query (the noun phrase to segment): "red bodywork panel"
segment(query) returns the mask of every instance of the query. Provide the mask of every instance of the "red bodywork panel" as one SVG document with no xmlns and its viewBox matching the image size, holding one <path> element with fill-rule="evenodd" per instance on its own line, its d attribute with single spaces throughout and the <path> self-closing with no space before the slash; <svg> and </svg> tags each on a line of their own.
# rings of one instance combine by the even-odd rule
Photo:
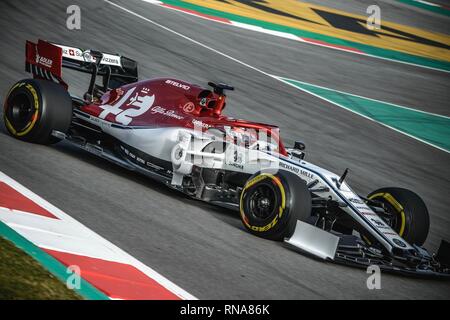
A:
<svg viewBox="0 0 450 320">
<path fill-rule="evenodd" d="M 32 72 L 34 78 L 50 80 L 52 76 L 57 79 L 60 84 L 67 90 L 67 84 L 62 79 L 62 49 L 48 42 L 41 40 L 36 44 L 30 41 L 26 41 L 26 67 L 27 71 Z"/>
<path fill-rule="evenodd" d="M 39 40 L 37 44 L 35 44 L 29 41 L 26 42 L 26 62 L 32 65 L 34 65 L 48 71 L 54 75 L 54 76 L 61 77 L 62 69 L 62 49 L 43 40 Z"/>
<path fill-rule="evenodd" d="M 217 94 L 207 89 L 179 80 L 167 78 L 146 80 L 123 86 L 106 93 L 100 100 L 80 108 L 84 112 L 112 123 L 129 126 L 162 127 L 180 127 L 194 129 L 194 124 L 201 125 L 203 131 L 213 127 L 220 129 L 228 126 L 235 130 L 249 130 L 255 132 L 262 132 L 271 137 L 271 141 L 277 143 L 279 153 L 286 155 L 286 151 L 279 136 L 279 129 L 275 126 L 232 118 L 222 115 L 222 111 L 225 106 L 226 96 Z"/>
</svg>

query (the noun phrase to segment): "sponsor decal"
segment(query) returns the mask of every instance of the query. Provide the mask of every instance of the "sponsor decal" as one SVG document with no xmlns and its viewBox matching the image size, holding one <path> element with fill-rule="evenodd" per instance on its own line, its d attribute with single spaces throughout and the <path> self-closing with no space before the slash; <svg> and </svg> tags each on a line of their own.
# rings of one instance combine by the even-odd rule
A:
<svg viewBox="0 0 450 320">
<path fill-rule="evenodd" d="M 243 163 L 243 160 L 242 153 L 240 153 L 236 150 L 235 149 L 233 159 L 234 163 L 239 163 L 239 164 Z"/>
<path fill-rule="evenodd" d="M 42 56 L 41 57 L 37 51 L 36 53 L 36 63 L 40 64 L 48 68 L 51 68 L 53 63 L 53 60 Z"/>
<path fill-rule="evenodd" d="M 136 155 L 131 151 L 122 145 L 120 147 L 124 154 L 141 165 L 144 166 L 154 169 L 158 170 L 162 170 L 165 169 L 152 163 Z"/>
<path fill-rule="evenodd" d="M 101 64 L 107 64 L 112 65 L 121 66 L 120 61 L 120 57 L 107 54 L 103 54 L 101 61 Z M 88 62 L 95 63 L 97 59 L 93 56 L 91 55 L 89 50 L 82 53 L 82 56 L 86 62 Z"/>
<path fill-rule="evenodd" d="M 83 54 L 82 50 L 78 49 L 79 48 L 69 47 L 60 45 L 56 45 L 62 49 L 62 53 L 63 57 L 67 57 L 71 59 L 82 61 L 84 61 Z"/>
<path fill-rule="evenodd" d="M 237 168 L 241 170 L 245 169 L 243 168 L 245 167 L 241 164 L 235 163 L 230 163 L 229 165 Z"/>
<path fill-rule="evenodd" d="M 392 229 L 388 226 L 382 221 L 378 219 L 374 218 L 370 218 L 370 222 L 371 221 L 375 224 L 378 229 L 387 229 L 391 230 Z"/>
<path fill-rule="evenodd" d="M 373 218 L 369 219 L 376 224 L 378 226 L 384 226 L 384 223 L 379 220 Z"/>
<path fill-rule="evenodd" d="M 182 119 L 184 119 L 184 117 L 176 113 L 176 111 L 172 110 L 167 110 L 166 108 L 159 106 L 155 106 L 151 108 L 150 111 L 153 114 L 160 114 L 169 117 L 181 120 Z"/>
<path fill-rule="evenodd" d="M 309 172 L 304 170 L 300 170 L 300 174 L 303 176 L 307 177 L 307 178 L 311 179 L 315 176 L 313 174 Z"/>
<path fill-rule="evenodd" d="M 232 159 L 229 159 L 228 165 L 233 166 L 242 170 L 244 162 L 243 155 L 242 153 L 238 152 L 238 150 L 234 150 L 232 154 Z"/>
<path fill-rule="evenodd" d="M 315 176 L 313 174 L 305 170 L 303 170 L 297 167 L 280 161 L 279 166 L 287 170 L 301 175 L 310 179 L 311 179 Z"/>
<path fill-rule="evenodd" d="M 63 49 L 63 55 L 68 55 L 72 57 L 74 57 L 83 58 L 83 54 L 80 50 L 73 48 L 68 48 L 70 49 L 64 48 Z"/>
<path fill-rule="evenodd" d="M 360 211 L 361 214 L 366 215 L 370 215 L 371 216 L 376 215 L 374 212 L 370 211 Z"/>
<path fill-rule="evenodd" d="M 165 83 L 185 90 L 189 90 L 190 88 L 190 86 L 183 84 L 173 80 L 166 80 Z"/>
<path fill-rule="evenodd" d="M 63 56 L 74 60 L 83 61 L 91 63 L 96 63 L 96 58 L 91 55 L 89 50 L 83 51 L 77 48 L 58 45 L 56 45 L 62 49 Z M 118 66 L 121 66 L 120 56 L 113 55 L 104 53 L 101 62 L 102 64 L 106 64 Z"/>
<path fill-rule="evenodd" d="M 107 56 L 103 56 L 102 61 L 100 62 L 114 65 L 120 65 L 120 62 L 118 57 Z"/>
<path fill-rule="evenodd" d="M 89 119 L 93 122 L 98 124 L 99 126 L 104 127 L 111 127 L 112 124 L 106 121 L 105 121 L 93 116 L 89 116 Z"/>
<path fill-rule="evenodd" d="M 279 166 L 282 167 L 282 168 L 287 170 L 298 174 L 300 170 L 299 168 L 285 163 L 280 161 Z"/>
<path fill-rule="evenodd" d="M 136 88 L 131 88 L 133 89 L 128 90 L 125 95 L 121 97 L 121 99 L 116 102 L 110 104 L 102 105 L 97 106 L 103 110 L 98 117 L 104 119 L 110 114 L 115 115 L 115 121 L 120 124 L 127 125 L 131 123 L 134 118 L 139 116 L 145 113 L 150 109 L 153 104 L 155 100 L 155 95 L 148 96 L 148 91 L 143 90 L 147 88 L 141 88 L 141 93 L 145 93 L 143 97 L 137 93 L 132 97 L 130 97 Z M 134 108 L 122 109 L 121 110 L 121 106 L 129 99 L 130 99 L 126 106 L 131 106 Z"/>
<path fill-rule="evenodd" d="M 205 128 L 207 129 L 212 127 L 212 125 L 210 125 L 201 121 L 202 120 L 192 119 L 192 123 L 195 125 L 193 126 Z"/>
<path fill-rule="evenodd" d="M 187 113 L 190 113 L 194 111 L 195 110 L 195 106 L 193 102 L 187 102 L 183 107 L 183 111 Z"/>
<path fill-rule="evenodd" d="M 364 201 L 360 199 L 356 198 L 349 198 L 349 201 L 356 204 L 364 204 Z"/>
<path fill-rule="evenodd" d="M 406 244 L 402 241 L 400 239 L 394 238 L 393 237 L 392 241 L 399 246 L 405 248 L 406 246 Z"/>
</svg>

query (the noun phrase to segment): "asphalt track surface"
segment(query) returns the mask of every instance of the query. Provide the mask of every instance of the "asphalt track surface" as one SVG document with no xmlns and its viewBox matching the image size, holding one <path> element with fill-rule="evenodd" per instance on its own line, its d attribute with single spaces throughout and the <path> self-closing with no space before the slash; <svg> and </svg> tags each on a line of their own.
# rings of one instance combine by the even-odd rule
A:
<svg viewBox="0 0 450 320">
<path fill-rule="evenodd" d="M 285 248 L 282 244 L 261 239 L 246 233 L 236 214 L 176 194 L 157 183 L 72 148 L 64 143 L 49 147 L 24 143 L 7 136 L 2 123 L 0 135 L 0 170 L 12 177 L 200 299 L 329 299 L 362 298 L 373 299 L 450 298 L 450 284 L 433 280 L 420 280 L 383 274 L 381 290 L 368 290 L 366 286 L 367 275 L 364 271 L 314 260 Z M 363 195 L 381 186 L 397 186 L 411 188 L 423 197 L 431 213 L 431 231 L 425 247 L 435 251 L 441 238 L 450 239 L 450 154 L 436 149 L 334 106 L 149 23 L 102 1 L 77 1 L 82 10 L 82 28 L 78 32 L 66 29 L 66 8 L 74 1 L 0 1 L 0 93 L 3 100 L 9 87 L 17 80 L 27 77 L 24 71 L 24 45 L 26 39 L 35 40 L 41 38 L 65 44 L 119 53 L 139 61 L 140 78 L 170 76 L 201 84 L 210 80 L 230 83 L 237 88 L 229 96 L 227 113 L 232 116 L 279 124 L 286 145 L 298 137 L 306 142 L 310 161 L 336 172 L 350 168 L 348 182 Z M 304 44 L 219 24 L 137 1 L 114 1 L 119 4 L 163 25 L 267 72 L 441 114 L 448 115 L 450 74 Z M 86 77 L 75 76 L 67 77 L 73 91 L 80 94 L 88 85 Z"/>
</svg>

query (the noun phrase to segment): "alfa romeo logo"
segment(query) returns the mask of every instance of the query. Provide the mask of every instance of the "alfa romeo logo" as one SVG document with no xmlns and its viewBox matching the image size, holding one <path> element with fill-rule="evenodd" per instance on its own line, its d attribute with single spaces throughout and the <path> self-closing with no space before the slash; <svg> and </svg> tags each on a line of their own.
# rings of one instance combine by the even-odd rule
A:
<svg viewBox="0 0 450 320">
<path fill-rule="evenodd" d="M 195 107 L 194 103 L 190 102 L 187 102 L 183 107 L 183 111 L 187 113 L 190 113 L 194 111 Z"/>
</svg>

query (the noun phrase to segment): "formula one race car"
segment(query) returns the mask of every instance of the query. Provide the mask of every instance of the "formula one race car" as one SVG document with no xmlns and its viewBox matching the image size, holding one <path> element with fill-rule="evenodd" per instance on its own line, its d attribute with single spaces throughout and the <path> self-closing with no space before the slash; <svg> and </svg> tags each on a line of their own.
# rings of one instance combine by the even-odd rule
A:
<svg viewBox="0 0 450 320">
<path fill-rule="evenodd" d="M 62 140 L 131 170 L 139 172 L 191 197 L 238 211 L 243 224 L 250 233 L 265 238 L 285 242 L 291 247 L 324 259 L 355 266 L 377 265 L 383 270 L 418 276 L 435 276 L 450 278 L 450 245 L 443 240 L 436 256 L 422 248 L 429 230 L 429 215 L 423 200 L 411 190 L 393 187 L 378 189 L 365 196 L 358 195 L 346 183 L 347 170 L 340 176 L 305 161 L 305 145 L 299 141 L 291 148 L 285 148 L 276 126 L 230 118 L 221 113 L 226 106 L 225 90 L 234 90 L 230 85 L 209 83 L 210 89 L 176 79 L 164 78 L 138 81 L 137 62 L 123 56 L 59 45 L 40 40 L 36 43 L 26 42 L 26 70 L 32 73 L 33 79 L 22 80 L 13 85 L 4 102 L 4 120 L 9 134 L 20 140 L 43 144 L 51 144 Z M 91 80 L 84 98 L 69 96 L 67 84 L 62 80 L 62 66 L 91 74 Z"/>
</svg>

